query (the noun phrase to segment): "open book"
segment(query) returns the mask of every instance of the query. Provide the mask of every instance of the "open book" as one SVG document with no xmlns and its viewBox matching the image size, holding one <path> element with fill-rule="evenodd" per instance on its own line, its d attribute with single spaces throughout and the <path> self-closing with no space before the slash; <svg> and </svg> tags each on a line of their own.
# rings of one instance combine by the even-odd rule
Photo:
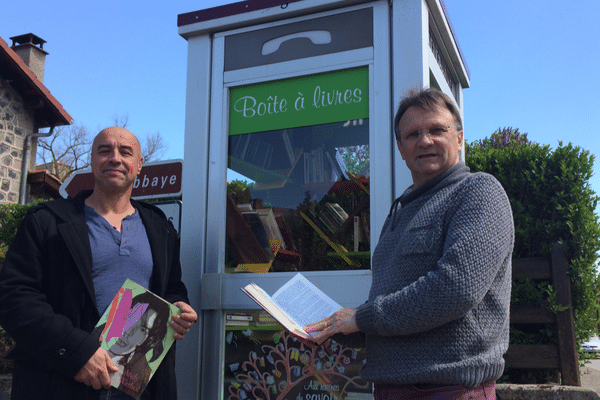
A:
<svg viewBox="0 0 600 400">
<path fill-rule="evenodd" d="M 175 330 L 170 326 L 172 316 L 181 312 L 178 308 L 162 299 L 131 280 L 127 279 L 98 323 L 93 333 L 98 335 L 102 348 L 106 349 L 119 370 L 111 375 L 111 385 L 135 398 L 139 398 L 149 381 L 173 343 Z"/>
<path fill-rule="evenodd" d="M 248 295 L 288 330 L 296 335 L 307 339 L 312 340 L 312 336 L 303 330 L 304 326 L 329 316 L 342 307 L 309 281 L 300 273 L 298 273 L 272 296 L 268 294 L 254 283 L 250 284 L 241 289 Z"/>
</svg>

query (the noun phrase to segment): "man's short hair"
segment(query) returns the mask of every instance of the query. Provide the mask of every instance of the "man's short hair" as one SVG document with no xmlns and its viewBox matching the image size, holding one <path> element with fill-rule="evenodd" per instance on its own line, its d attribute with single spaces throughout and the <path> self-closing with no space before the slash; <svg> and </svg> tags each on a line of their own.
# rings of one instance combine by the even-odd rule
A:
<svg viewBox="0 0 600 400">
<path fill-rule="evenodd" d="M 450 97 L 441 91 L 435 89 L 427 88 L 426 89 L 414 90 L 410 91 L 408 95 L 402 99 L 394 119 L 394 130 L 397 142 L 401 140 L 401 133 L 399 129 L 399 121 L 408 108 L 414 106 L 422 108 L 428 111 L 435 111 L 438 106 L 443 106 L 451 112 L 455 122 L 455 128 L 457 131 L 462 131 L 462 121 L 459 110 Z"/>
</svg>

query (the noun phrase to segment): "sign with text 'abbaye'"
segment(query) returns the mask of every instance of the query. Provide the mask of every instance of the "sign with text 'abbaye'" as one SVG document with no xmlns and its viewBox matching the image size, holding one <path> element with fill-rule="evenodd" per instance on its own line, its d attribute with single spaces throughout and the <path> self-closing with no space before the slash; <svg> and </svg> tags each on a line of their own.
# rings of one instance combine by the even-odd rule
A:
<svg viewBox="0 0 600 400">
<path fill-rule="evenodd" d="M 144 164 L 140 173 L 133 184 L 132 198 L 141 199 L 172 197 L 181 195 L 182 159 L 152 162 Z M 94 185 L 94 179 L 91 170 L 83 170 L 73 174 L 60 186 L 60 194 L 65 198 L 68 196 L 75 196 L 80 190 L 93 189 Z"/>
<path fill-rule="evenodd" d="M 234 135 L 321 124 L 368 118 L 369 109 L 368 86 L 368 67 L 355 68 L 249 85 L 231 88 L 229 107 L 229 135 Z"/>
</svg>

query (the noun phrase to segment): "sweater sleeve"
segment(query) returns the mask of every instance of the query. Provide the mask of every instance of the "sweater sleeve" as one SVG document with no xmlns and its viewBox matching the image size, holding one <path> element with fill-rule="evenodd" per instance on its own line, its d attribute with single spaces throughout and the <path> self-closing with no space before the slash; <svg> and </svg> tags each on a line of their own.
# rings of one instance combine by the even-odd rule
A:
<svg viewBox="0 0 600 400">
<path fill-rule="evenodd" d="M 486 296 L 490 295 L 505 303 L 510 301 L 510 284 L 506 289 L 506 274 L 510 274 L 510 265 L 514 235 L 514 225 L 509 201 L 499 182 L 489 174 L 476 174 L 462 186 L 453 200 L 455 204 L 447 207 L 448 214 L 440 217 L 446 221 L 444 229 L 437 239 L 443 240 L 442 253 L 426 274 L 420 276 L 411 283 L 389 293 L 377 296 L 357 309 L 356 321 L 360 329 L 367 333 L 371 332 L 386 336 L 411 335 L 430 330 L 462 317 L 479 305 Z M 411 265 L 402 265 L 402 268 L 411 268 Z M 502 285 L 494 284 L 497 279 Z"/>
</svg>

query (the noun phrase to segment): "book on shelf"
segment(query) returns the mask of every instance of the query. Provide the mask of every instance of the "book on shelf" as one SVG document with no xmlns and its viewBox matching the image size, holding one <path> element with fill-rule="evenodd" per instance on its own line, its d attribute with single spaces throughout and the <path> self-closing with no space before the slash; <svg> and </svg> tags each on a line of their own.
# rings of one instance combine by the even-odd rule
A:
<svg viewBox="0 0 600 400">
<path fill-rule="evenodd" d="M 354 261 L 347 257 L 348 250 L 342 245 L 331 240 L 328 235 L 324 232 L 322 227 L 321 227 L 314 221 L 310 215 L 314 215 L 311 210 L 307 210 L 306 209 L 307 213 L 300 211 L 300 215 L 325 241 L 329 246 L 334 249 L 337 254 L 348 264 L 356 268 L 360 268 L 360 264 L 358 262 Z"/>
<path fill-rule="evenodd" d="M 277 326 L 281 325 L 276 321 L 278 320 L 275 320 L 271 321 L 256 321 L 254 324 L 255 326 L 260 327 L 268 327 Z"/>
<path fill-rule="evenodd" d="M 225 322 L 226 326 L 231 327 L 269 327 L 280 326 L 279 322 L 274 318 L 267 312 L 262 310 L 257 312 L 241 312 L 227 313 Z"/>
<path fill-rule="evenodd" d="M 359 216 L 354 216 L 354 230 L 353 241 L 354 247 L 353 251 L 355 252 L 359 251 L 359 246 L 361 241 L 364 241 L 362 240 L 361 229 L 361 221 Z"/>
<path fill-rule="evenodd" d="M 300 273 L 298 273 L 271 296 L 253 282 L 241 289 L 289 331 L 300 337 L 311 340 L 312 336 L 302 328 L 311 323 L 316 322 L 330 315 L 342 307 L 313 284 Z"/>
<path fill-rule="evenodd" d="M 329 236 L 334 235 L 336 228 L 332 223 L 325 219 L 322 212 L 318 212 L 307 209 L 306 214 L 315 225 L 325 234 Z"/>
<path fill-rule="evenodd" d="M 252 314 L 248 313 L 227 313 L 226 316 L 226 320 L 239 321 L 251 321 L 254 319 L 253 318 Z"/>
<path fill-rule="evenodd" d="M 239 263 L 243 264 L 262 263 L 268 263 L 270 259 L 269 255 L 251 229 L 244 216 L 231 196 L 227 194 L 227 209 L 226 232 L 231 247 Z"/>
<path fill-rule="evenodd" d="M 325 204 L 336 212 L 339 215 L 341 220 L 345 221 L 349 216 L 346 212 L 338 203 L 329 202 Z"/>
<path fill-rule="evenodd" d="M 261 323 L 278 324 L 277 320 L 271 316 L 268 312 L 267 312 L 262 311 L 258 313 L 258 320 L 257 322 Z"/>
<path fill-rule="evenodd" d="M 284 129 L 282 133 L 282 137 L 285 149 L 290 161 L 290 165 L 294 165 L 296 160 L 296 156 L 292 145 L 292 134 L 290 131 L 289 133 L 287 129 Z"/>
<path fill-rule="evenodd" d="M 314 176 L 314 182 L 325 182 L 325 174 L 323 162 L 323 147 L 318 148 L 313 150 L 314 173 L 313 178 Z"/>
<path fill-rule="evenodd" d="M 230 137 L 229 144 L 229 153 L 230 155 L 239 159 L 243 159 L 250 139 L 249 133 L 244 135 L 235 135 Z"/>
<path fill-rule="evenodd" d="M 365 241 L 369 246 L 370 244 L 370 215 L 368 212 L 362 211 L 361 213 L 361 217 L 362 225 L 365 235 Z"/>
<path fill-rule="evenodd" d="M 252 211 L 254 210 L 251 203 L 241 203 L 236 205 L 238 206 L 236 207 L 241 211 L 239 212 Z"/>
<path fill-rule="evenodd" d="M 331 181 L 332 176 L 331 171 L 333 168 L 329 160 L 325 155 L 324 149 L 322 146 L 305 153 L 303 154 L 304 164 L 304 183 L 307 184 L 327 182 Z"/>
<path fill-rule="evenodd" d="M 324 205 L 326 210 L 338 228 L 348 219 L 348 214 L 336 203 L 332 203 L 328 202 Z"/>
<path fill-rule="evenodd" d="M 340 221 L 334 216 L 329 213 L 326 208 L 325 209 L 321 209 L 317 214 L 320 219 L 328 228 L 330 232 L 330 235 L 334 235 L 341 225 Z"/>
<path fill-rule="evenodd" d="M 232 197 L 228 194 L 227 223 L 226 230 L 230 245 L 239 264 L 268 264 L 275 258 L 281 261 L 295 263 L 301 261 L 301 255 L 296 253 L 291 234 L 281 213 L 275 214 L 272 208 L 261 208 L 253 209 L 251 204 L 240 204 L 236 205 Z M 272 247 L 273 243 L 282 243 L 279 248 Z"/>
<path fill-rule="evenodd" d="M 336 150 L 335 159 L 337 160 L 337 164 L 341 170 L 343 178 L 349 179 L 345 162 L 340 152 Z"/>
<path fill-rule="evenodd" d="M 260 208 L 256 210 L 266 232 L 267 236 L 269 240 L 280 240 L 282 244 L 281 247 L 285 250 L 287 247 L 280 230 L 273 211 L 271 208 Z"/>
<path fill-rule="evenodd" d="M 170 323 L 172 316 L 181 312 L 178 308 L 129 279 L 127 279 L 113 299 L 111 303 L 96 326 L 92 334 L 98 337 L 102 348 L 106 350 L 119 370 L 110 374 L 112 386 L 135 398 L 139 398 L 153 375 L 173 343 L 175 330 L 171 327 Z"/>
<path fill-rule="evenodd" d="M 262 139 L 257 134 L 245 134 L 243 135 L 235 135 L 230 138 L 229 149 L 229 155 L 236 158 L 263 168 L 269 168 L 272 161 L 275 146 L 273 144 Z"/>
<path fill-rule="evenodd" d="M 290 230 L 284 217 L 282 213 L 274 213 L 275 220 L 282 236 L 282 238 L 285 244 L 285 249 L 294 252 L 296 251 L 295 247 Z"/>
<path fill-rule="evenodd" d="M 343 170 L 339 163 L 339 160 L 336 156 L 335 161 L 331 154 L 331 151 L 327 150 L 325 153 L 327 159 L 332 169 L 332 181 L 336 181 L 341 179 L 345 180 L 349 179 L 348 178 L 345 173 L 345 167 Z M 333 151 L 337 153 L 337 151 L 333 150 Z"/>
<path fill-rule="evenodd" d="M 304 154 L 303 152 L 303 156 L 304 176 L 304 183 L 310 183 L 310 173 L 309 169 L 310 161 L 310 153 L 305 152 Z"/>
<path fill-rule="evenodd" d="M 226 320 L 226 326 L 249 326 L 254 325 L 252 321 L 242 320 L 228 320 L 230 319 Z"/>
<path fill-rule="evenodd" d="M 262 165 L 263 168 L 270 168 L 273 157 L 273 155 L 275 148 L 273 145 L 269 144 L 267 148 L 267 150 Z"/>
<path fill-rule="evenodd" d="M 253 210 L 249 211 L 242 211 L 241 214 L 245 219 L 251 230 L 265 251 L 270 260 L 273 258 L 269 241 L 269 234 L 260 217 L 257 210 Z"/>
<path fill-rule="evenodd" d="M 333 236 L 342 226 L 348 217 L 348 214 L 336 203 L 328 203 L 316 207 L 315 212 L 309 209 L 305 212 L 310 218 L 319 228 L 323 233 L 329 236 Z"/>
</svg>

